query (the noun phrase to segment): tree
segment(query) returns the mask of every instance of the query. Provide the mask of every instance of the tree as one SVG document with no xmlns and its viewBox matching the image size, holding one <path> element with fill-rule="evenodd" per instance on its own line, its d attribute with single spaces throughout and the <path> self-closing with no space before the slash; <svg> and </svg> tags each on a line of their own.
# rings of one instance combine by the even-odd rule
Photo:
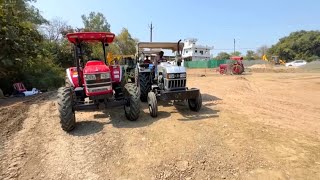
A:
<svg viewBox="0 0 320 180">
<path fill-rule="evenodd" d="M 115 44 L 117 45 L 119 49 L 119 53 L 123 55 L 131 55 L 135 54 L 136 50 L 136 40 L 132 38 L 130 33 L 129 33 L 128 29 L 124 28 L 123 28 L 121 32 L 116 38 Z"/>
<path fill-rule="evenodd" d="M 89 31 L 104 32 L 102 31 L 109 32 L 110 30 L 110 25 L 105 17 L 102 13 L 98 12 L 99 13 L 93 12 L 91 12 L 88 16 L 84 15 L 81 16 L 84 26 L 85 31 Z"/>
<path fill-rule="evenodd" d="M 263 55 L 267 54 L 267 53 L 269 49 L 270 48 L 266 45 L 262 45 L 264 46 L 259 47 L 256 52 L 256 55 L 260 58 L 258 59 L 262 59 Z"/>
<path fill-rule="evenodd" d="M 248 50 L 245 58 L 247 60 L 255 60 L 255 52 L 251 50 Z"/>
<path fill-rule="evenodd" d="M 230 59 L 230 54 L 229 54 L 226 52 L 222 52 L 218 53 L 218 55 L 214 58 L 218 60 L 223 60 Z"/>
<path fill-rule="evenodd" d="M 33 87 L 42 88 L 41 84 L 50 87 L 57 86 L 63 81 L 62 74 L 63 70 L 52 62 L 51 54 L 45 47 L 45 37 L 38 30 L 40 26 L 49 23 L 40 15 L 39 10 L 29 4 L 33 0 L 17 0 L 13 1 L 5 0 L 0 2 L 0 66 L 1 71 L 0 76 L 0 83 L 6 93 L 10 93 L 12 90 L 12 83 L 19 81 L 23 81 L 28 88 Z"/>
<path fill-rule="evenodd" d="M 231 56 L 241 56 L 241 52 L 237 51 L 233 52 L 232 51 Z"/>
<path fill-rule="evenodd" d="M 72 27 L 68 25 L 66 21 L 65 21 L 60 18 L 54 18 L 49 22 L 41 27 L 41 30 L 44 35 L 50 42 L 55 41 L 61 41 L 66 33 L 71 31 L 72 29 Z"/>
<path fill-rule="evenodd" d="M 10 1 L 2 1 L 0 5 L 0 28 L 1 26 L 0 35 L 0 66 L 6 69 L 7 73 L 5 72 L 2 74 L 6 74 L 14 70 L 16 71 L 24 65 L 29 63 L 31 59 L 35 59 L 39 52 L 39 46 L 43 39 L 42 35 L 37 31 L 37 26 L 42 24 L 46 22 L 37 12 L 33 7 L 28 4 L 29 0 L 17 0 L 12 2 Z M 33 12 L 37 13 L 32 14 Z"/>
<path fill-rule="evenodd" d="M 315 60 L 320 58 L 320 31 L 298 31 L 292 33 L 288 36 L 280 39 L 278 43 L 272 46 L 268 52 L 269 56 L 274 55 L 279 55 L 280 58 L 285 60 L 304 59 L 308 61 L 310 61 Z"/>
</svg>

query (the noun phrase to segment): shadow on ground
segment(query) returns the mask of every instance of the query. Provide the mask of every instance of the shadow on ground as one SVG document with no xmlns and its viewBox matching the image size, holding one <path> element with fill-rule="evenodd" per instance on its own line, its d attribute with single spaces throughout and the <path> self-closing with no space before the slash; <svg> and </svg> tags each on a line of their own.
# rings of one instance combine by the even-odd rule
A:
<svg viewBox="0 0 320 180">
<path fill-rule="evenodd" d="M 209 94 L 203 93 L 201 94 L 202 98 L 202 102 L 209 102 L 223 100 L 215 96 Z"/>
<path fill-rule="evenodd" d="M 177 120 L 184 121 L 192 121 L 199 120 L 210 119 L 219 117 L 217 113 L 219 112 L 219 110 L 215 110 L 210 107 L 207 105 L 203 104 L 202 107 L 199 112 L 195 112 L 190 110 L 187 102 L 183 101 L 185 102 L 177 102 L 173 103 L 173 104 L 178 112 L 179 113 L 184 117 Z"/>
<path fill-rule="evenodd" d="M 179 113 L 184 117 L 176 120 L 187 121 L 201 120 L 220 117 L 218 115 L 219 110 L 215 110 L 212 106 L 214 106 L 216 101 L 223 100 L 219 98 L 208 94 L 202 94 L 203 104 L 201 110 L 198 112 L 194 112 L 190 110 L 187 101 L 174 102 L 170 101 L 169 102 L 159 101 L 158 104 L 158 116 L 154 118 L 150 116 L 147 103 L 141 103 L 140 114 L 139 118 L 135 121 L 130 121 L 126 118 L 123 107 L 117 107 L 101 111 L 104 113 L 94 114 L 94 120 L 92 120 L 77 122 L 75 129 L 69 134 L 79 136 L 84 136 L 94 134 L 99 132 L 103 130 L 104 126 L 111 123 L 113 127 L 120 128 L 139 128 L 148 126 L 158 121 L 159 120 L 167 118 L 171 116 L 171 113 Z M 161 111 L 162 107 L 173 107 L 176 108 L 172 111 Z M 106 121 L 103 120 L 106 119 Z"/>
<path fill-rule="evenodd" d="M 103 130 L 105 124 L 109 124 L 107 123 L 103 123 L 96 121 L 79 121 L 81 122 L 77 122 L 75 127 L 70 133 L 71 135 L 78 136 L 85 136 L 98 133 L 99 132 Z"/>
<path fill-rule="evenodd" d="M 116 111 L 105 112 L 110 114 L 111 123 L 114 127 L 119 128 L 137 128 L 144 127 L 148 126 L 161 119 L 162 119 L 170 117 L 170 113 L 168 112 L 163 111 L 159 110 L 158 112 L 158 116 L 154 118 L 153 118 L 150 116 L 147 103 L 141 103 L 141 107 L 139 119 L 135 121 L 131 121 L 127 120 L 125 116 L 124 111 L 120 113 L 116 113 L 118 112 Z"/>
</svg>

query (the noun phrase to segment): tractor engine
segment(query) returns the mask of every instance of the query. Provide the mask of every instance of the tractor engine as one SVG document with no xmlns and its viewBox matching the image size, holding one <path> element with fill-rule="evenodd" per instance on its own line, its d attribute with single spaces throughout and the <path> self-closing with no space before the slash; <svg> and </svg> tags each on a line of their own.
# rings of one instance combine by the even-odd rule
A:
<svg viewBox="0 0 320 180">
<path fill-rule="evenodd" d="M 162 72 L 162 75 L 158 77 L 160 77 L 163 76 L 162 81 L 163 85 L 165 90 L 179 90 L 186 89 L 186 71 L 185 67 L 174 65 L 167 63 L 160 63 L 162 64 L 158 65 L 159 72 Z"/>
<path fill-rule="evenodd" d="M 109 67 L 105 65 L 102 61 L 88 61 L 85 66 L 83 73 L 85 91 L 86 95 L 90 97 L 91 96 L 96 96 L 110 94 L 112 95 L 113 92 L 111 79 L 111 75 Z"/>
<path fill-rule="evenodd" d="M 68 79 L 72 87 L 73 86 L 76 90 L 76 91 L 75 90 L 77 96 L 88 97 L 95 96 L 97 100 L 101 97 L 102 100 L 105 95 L 112 95 L 113 93 L 112 83 L 111 78 L 112 80 L 111 75 L 109 67 L 105 65 L 102 61 L 88 61 L 85 66 L 84 68 L 80 68 L 80 85 L 79 82 L 79 76 L 76 67 L 72 67 L 67 69 L 66 71 Z M 77 90 L 78 89 L 82 87 L 84 87 L 84 90 L 80 91 Z"/>
</svg>

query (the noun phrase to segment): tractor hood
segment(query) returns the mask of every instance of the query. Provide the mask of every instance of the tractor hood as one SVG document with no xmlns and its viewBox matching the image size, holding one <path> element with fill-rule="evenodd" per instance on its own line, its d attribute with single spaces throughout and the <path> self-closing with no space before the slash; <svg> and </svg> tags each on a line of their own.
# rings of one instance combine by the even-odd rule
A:
<svg viewBox="0 0 320 180">
<path fill-rule="evenodd" d="M 162 69 L 164 72 L 169 73 L 185 73 L 186 71 L 185 67 L 181 66 L 179 66 L 171 64 L 164 62 L 165 63 L 161 63 L 158 65 L 158 69 Z"/>
<path fill-rule="evenodd" d="M 84 74 L 97 74 L 105 72 L 110 72 L 110 71 L 109 67 L 104 64 L 103 62 L 99 61 L 88 61 L 86 64 L 85 68 L 84 69 Z"/>
</svg>

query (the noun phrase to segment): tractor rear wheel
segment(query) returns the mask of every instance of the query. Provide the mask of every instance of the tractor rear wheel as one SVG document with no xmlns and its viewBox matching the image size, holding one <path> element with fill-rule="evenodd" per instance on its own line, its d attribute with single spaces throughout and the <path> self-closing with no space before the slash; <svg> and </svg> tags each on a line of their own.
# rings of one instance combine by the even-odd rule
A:
<svg viewBox="0 0 320 180">
<path fill-rule="evenodd" d="M 151 117 L 157 117 L 158 109 L 157 103 L 157 99 L 155 93 L 153 92 L 149 92 L 148 95 L 147 99 L 148 103 L 149 110 Z"/>
<path fill-rule="evenodd" d="M 139 76 L 139 81 L 138 85 L 139 83 L 140 93 L 140 100 L 143 102 L 147 102 L 147 100 L 148 94 L 151 89 L 151 84 L 150 77 L 151 79 L 150 75 L 152 74 L 148 73 L 140 73 Z"/>
<path fill-rule="evenodd" d="M 58 91 L 58 106 L 60 121 L 61 126 L 63 130 L 68 132 L 74 129 L 76 121 L 75 120 L 75 113 L 73 109 L 73 95 L 71 90 L 70 87 L 60 87 Z"/>
<path fill-rule="evenodd" d="M 138 88 L 132 83 L 128 83 L 124 86 L 125 92 L 125 97 L 127 101 L 124 107 L 126 118 L 131 121 L 135 121 L 138 119 L 140 112 L 140 104 Z"/>
<path fill-rule="evenodd" d="M 196 98 L 192 99 L 188 99 L 188 103 L 190 111 L 191 110 L 197 112 L 201 109 L 202 105 L 202 97 L 200 91 L 198 95 Z"/>
</svg>

